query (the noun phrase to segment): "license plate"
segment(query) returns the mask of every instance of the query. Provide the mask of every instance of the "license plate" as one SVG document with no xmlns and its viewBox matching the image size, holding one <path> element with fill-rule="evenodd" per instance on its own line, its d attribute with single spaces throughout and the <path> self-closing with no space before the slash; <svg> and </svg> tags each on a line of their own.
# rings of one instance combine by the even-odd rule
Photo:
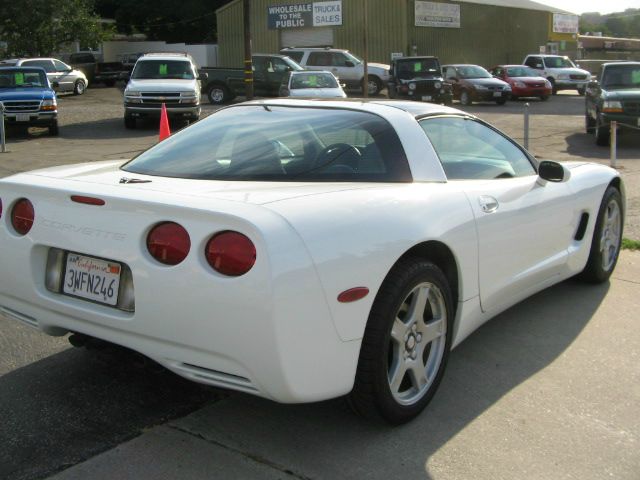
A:
<svg viewBox="0 0 640 480">
<path fill-rule="evenodd" d="M 432 100 L 432 96 L 422 96 L 422 101 L 430 101 Z"/>
<path fill-rule="evenodd" d="M 119 263 L 94 258 L 73 253 L 69 253 L 67 257 L 63 289 L 63 293 L 79 297 L 113 306 L 117 304 L 121 267 Z"/>
<path fill-rule="evenodd" d="M 29 114 L 19 113 L 17 114 L 16 115 L 16 121 L 19 122 L 27 122 L 30 120 L 30 116 Z"/>
<path fill-rule="evenodd" d="M 502 96 L 502 92 L 494 92 L 493 95 L 495 97 L 500 97 Z"/>
</svg>

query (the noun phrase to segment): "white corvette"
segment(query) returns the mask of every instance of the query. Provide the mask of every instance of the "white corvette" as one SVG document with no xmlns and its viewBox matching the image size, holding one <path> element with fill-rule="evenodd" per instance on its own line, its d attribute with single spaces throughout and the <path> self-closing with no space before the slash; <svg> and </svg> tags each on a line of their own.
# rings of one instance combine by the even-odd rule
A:
<svg viewBox="0 0 640 480">
<path fill-rule="evenodd" d="M 51 168 L 0 179 L 0 312 L 54 336 L 70 332 L 130 347 L 193 381 L 252 393 L 281 402 L 310 402 L 346 395 L 356 411 L 400 424 L 416 416 L 431 399 L 442 377 L 449 351 L 489 318 L 530 295 L 576 274 L 588 281 L 606 281 L 615 267 L 620 247 L 625 206 L 623 184 L 616 171 L 597 164 L 539 162 L 508 137 L 477 118 L 452 108 L 412 102 L 271 100 L 230 106 L 165 140 L 127 163 L 115 161 Z"/>
</svg>

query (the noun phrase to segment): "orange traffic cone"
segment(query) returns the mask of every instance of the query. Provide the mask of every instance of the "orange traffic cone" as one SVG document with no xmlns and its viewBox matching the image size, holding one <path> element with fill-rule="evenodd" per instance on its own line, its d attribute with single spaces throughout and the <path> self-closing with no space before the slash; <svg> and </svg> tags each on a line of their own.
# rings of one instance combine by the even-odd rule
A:
<svg viewBox="0 0 640 480">
<path fill-rule="evenodd" d="M 160 119 L 159 142 L 167 138 L 171 135 L 169 124 L 166 107 L 164 103 L 162 103 L 161 115 Z"/>
</svg>

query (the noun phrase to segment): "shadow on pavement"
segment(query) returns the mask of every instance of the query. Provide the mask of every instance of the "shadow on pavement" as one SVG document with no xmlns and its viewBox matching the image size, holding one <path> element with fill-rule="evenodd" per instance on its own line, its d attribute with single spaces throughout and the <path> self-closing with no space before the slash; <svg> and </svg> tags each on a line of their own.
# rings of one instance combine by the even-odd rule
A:
<svg viewBox="0 0 640 480">
<path fill-rule="evenodd" d="M 157 366 L 139 366 L 142 356 L 117 348 L 110 348 L 103 352 L 69 349 L 8 373 L 0 378 L 0 478 L 16 480 L 44 478 L 58 471 L 85 460 L 140 434 L 143 429 L 186 414 L 223 395 L 220 391 L 185 380 Z"/>
<path fill-rule="evenodd" d="M 567 152 L 571 155 L 584 157 L 592 161 L 595 159 L 608 160 L 610 157 L 610 148 L 605 146 L 598 146 L 595 142 L 594 136 L 586 133 L 574 133 L 566 137 L 567 147 Z M 618 135 L 617 148 L 617 158 L 623 160 L 635 160 L 639 159 L 640 140 L 640 130 L 637 135 L 627 134 Z"/>
</svg>

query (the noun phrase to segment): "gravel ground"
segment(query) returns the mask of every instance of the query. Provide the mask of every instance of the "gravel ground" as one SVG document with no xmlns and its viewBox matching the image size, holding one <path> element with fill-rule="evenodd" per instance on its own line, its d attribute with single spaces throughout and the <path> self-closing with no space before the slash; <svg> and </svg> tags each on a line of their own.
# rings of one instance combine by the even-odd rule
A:
<svg viewBox="0 0 640 480">
<path fill-rule="evenodd" d="M 154 121 L 140 122 L 137 130 L 126 130 L 123 121 L 122 91 L 118 88 L 89 88 L 84 96 L 67 95 L 59 97 L 60 123 L 60 137 L 50 138 L 45 129 L 15 130 L 8 131 L 9 153 L 0 154 L 0 177 L 26 170 L 62 164 L 109 159 L 128 158 L 157 142 L 158 126 Z M 533 98 L 530 103 L 530 150 L 540 159 L 592 161 L 609 165 L 609 149 L 596 146 L 593 137 L 584 133 L 584 98 L 573 92 L 562 92 L 545 103 Z M 626 185 L 628 210 L 626 218 L 625 237 L 640 241 L 640 135 L 624 135 L 619 138 L 617 163 Z M 519 100 L 502 106 L 488 103 L 462 108 L 493 124 L 522 143 L 523 139 L 523 115 L 526 101 Z M 203 117 L 218 109 L 203 100 Z M 180 124 L 171 128 L 181 128 Z"/>
</svg>

